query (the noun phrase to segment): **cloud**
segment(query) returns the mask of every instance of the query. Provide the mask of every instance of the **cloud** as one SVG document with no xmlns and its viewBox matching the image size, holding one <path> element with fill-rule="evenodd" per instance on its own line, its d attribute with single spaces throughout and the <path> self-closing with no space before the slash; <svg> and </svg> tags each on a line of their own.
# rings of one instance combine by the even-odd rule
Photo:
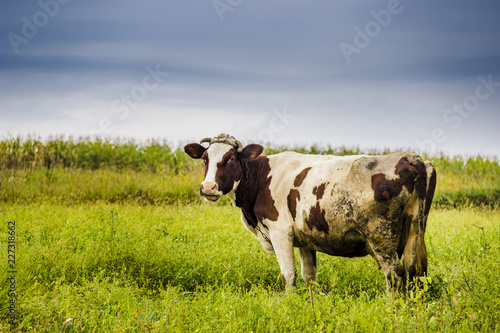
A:
<svg viewBox="0 0 500 333">
<path fill-rule="evenodd" d="M 499 4 L 491 1 L 471 4 L 466 1 L 442 2 L 400 0 L 401 11 L 390 20 L 348 64 L 339 46 L 343 42 L 354 44 L 357 27 L 362 30 L 374 19 L 373 13 L 387 9 L 388 1 L 327 2 L 279 1 L 244 1 L 220 19 L 211 2 L 189 1 L 150 2 L 93 0 L 84 2 L 72 1 L 60 7 L 58 13 L 15 53 L 7 36 L 11 32 L 22 35 L 23 17 L 30 21 L 41 8 L 39 3 L 1 2 L 0 33 L 3 37 L 0 43 L 0 132 L 78 133 L 102 127 L 102 122 L 114 126 L 113 135 L 141 137 L 164 135 L 171 140 L 185 140 L 231 130 L 246 141 L 259 135 L 260 131 L 269 127 L 274 115 L 273 110 L 285 108 L 297 118 L 271 138 L 277 143 L 323 143 L 384 147 L 415 146 L 415 141 L 427 138 L 435 127 L 447 130 L 448 140 L 438 147 L 455 152 L 485 151 L 500 154 L 500 148 L 484 143 L 484 135 L 491 143 L 500 138 L 491 124 L 498 121 L 499 89 L 456 131 L 450 129 L 442 117 L 446 109 L 473 93 L 479 75 L 491 75 L 500 82 L 500 50 L 493 41 L 500 39 Z M 122 119 L 123 112 L 114 112 L 113 102 L 142 85 L 147 66 L 159 65 L 170 75 Z"/>
</svg>

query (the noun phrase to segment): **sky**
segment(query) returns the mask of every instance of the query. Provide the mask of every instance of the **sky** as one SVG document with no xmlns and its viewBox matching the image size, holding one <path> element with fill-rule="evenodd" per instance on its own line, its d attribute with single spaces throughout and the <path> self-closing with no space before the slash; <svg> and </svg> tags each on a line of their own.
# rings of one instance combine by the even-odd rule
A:
<svg viewBox="0 0 500 333">
<path fill-rule="evenodd" d="M 126 138 L 166 140 L 174 146 L 228 132 L 244 143 L 255 142 L 274 145 L 306 145 L 358 147 L 362 150 L 402 149 L 431 154 L 500 156 L 500 1 L 363 0 L 357 1 L 184 0 L 180 1 L 128 0 L 53 0 L 27 1 L 0 0 L 0 138 L 34 135 L 44 139 L 54 136 L 98 136 L 114 139 Z"/>
</svg>

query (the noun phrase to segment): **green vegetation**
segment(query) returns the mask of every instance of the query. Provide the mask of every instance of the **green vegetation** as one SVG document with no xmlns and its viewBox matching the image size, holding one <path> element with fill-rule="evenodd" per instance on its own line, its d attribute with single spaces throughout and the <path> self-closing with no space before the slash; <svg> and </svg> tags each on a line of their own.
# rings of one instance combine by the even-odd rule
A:
<svg viewBox="0 0 500 333">
<path fill-rule="evenodd" d="M 265 252 L 239 221 L 237 209 L 226 205 L 201 204 L 158 206 L 91 204 L 68 206 L 48 204 L 27 205 L 15 204 L 2 207 L 1 219 L 5 224 L 10 220 L 17 221 L 17 276 L 19 331 L 55 332 L 106 331 L 120 332 L 143 331 L 260 331 L 330 331 L 334 332 L 385 331 L 395 332 L 436 331 L 494 331 L 500 329 L 500 287 L 498 280 L 500 245 L 500 211 L 483 209 L 453 210 L 436 210 L 431 213 L 427 235 L 430 269 L 425 289 L 404 299 L 387 297 L 382 274 L 371 257 L 350 259 L 319 255 L 319 287 L 322 293 L 310 294 L 303 282 L 299 280 L 297 290 L 293 295 L 283 291 L 276 257 Z M 7 288 L 4 282 L 0 289 L 1 327 L 7 330 Z M 1 281 L 7 281 L 7 263 L 2 259 L 0 269 Z M 3 226 L 0 238 L 4 247 L 7 233 Z"/>
<path fill-rule="evenodd" d="M 264 251 L 239 220 L 239 212 L 226 201 L 211 205 L 200 200 L 197 189 L 203 170 L 201 163 L 189 159 L 180 151 L 152 141 L 142 146 L 131 141 L 114 143 L 103 140 L 63 140 L 59 138 L 47 142 L 31 139 L 13 139 L 0 141 L 0 247 L 0 331 L 59 332 L 166 332 L 224 331 L 233 332 L 380 332 L 469 331 L 500 332 L 500 285 L 497 280 L 500 269 L 500 169 L 498 163 L 478 157 L 467 159 L 442 156 L 431 158 L 439 177 L 434 207 L 430 214 L 426 239 L 429 255 L 429 277 L 423 280 L 423 288 L 406 297 L 386 297 L 383 275 L 371 257 L 348 259 L 319 254 L 318 293 L 312 293 L 300 279 L 294 293 L 284 292 L 275 256 Z M 17 328 L 9 324 L 9 269 L 7 257 L 8 221 L 16 221 L 16 256 Z M 293 149 L 301 152 L 346 154 L 359 153 L 355 150 L 310 147 Z M 284 149 L 267 149 L 268 155 Z"/>
<path fill-rule="evenodd" d="M 197 189 L 203 170 L 201 162 L 192 160 L 180 149 L 172 149 L 165 142 L 160 143 L 153 141 L 140 145 L 132 140 L 115 142 L 106 140 L 72 139 L 55 138 L 45 142 L 32 138 L 14 138 L 0 141 L 0 202 L 11 203 L 41 203 L 48 202 L 64 204 L 91 202 L 155 204 L 196 202 L 200 201 Z M 496 207 L 500 206 L 500 166 L 497 160 L 488 160 L 481 157 L 469 158 L 441 156 L 429 158 L 437 169 L 438 181 L 434 205 L 441 207 L 483 206 Z M 336 148 L 329 147 L 321 148 L 313 147 L 271 147 L 266 149 L 265 154 L 273 154 L 289 149 L 303 153 L 318 154 L 350 155 L 363 153 L 358 149 Z M 385 154 L 389 151 L 370 151 L 371 154 Z"/>
<path fill-rule="evenodd" d="M 66 140 L 62 137 L 54 138 L 44 141 L 32 137 L 24 138 L 18 137 L 0 141 L 0 169 L 35 169 L 44 168 L 48 169 L 60 167 L 65 168 L 75 168 L 95 170 L 102 168 L 115 171 L 126 169 L 137 171 L 150 171 L 154 172 L 168 170 L 177 173 L 179 166 L 186 166 L 190 159 L 181 151 L 173 151 L 166 142 L 160 143 L 153 140 L 141 145 L 132 140 L 113 141 L 100 139 L 82 138 L 77 140 L 70 138 Z"/>
<path fill-rule="evenodd" d="M 500 207 L 500 169 L 498 161 L 485 159 L 480 157 L 464 159 L 459 157 L 451 158 L 443 157 L 433 158 L 431 160 L 437 171 L 438 179 L 434 204 L 440 206 L 454 207 L 467 206 L 479 206 Z"/>
</svg>

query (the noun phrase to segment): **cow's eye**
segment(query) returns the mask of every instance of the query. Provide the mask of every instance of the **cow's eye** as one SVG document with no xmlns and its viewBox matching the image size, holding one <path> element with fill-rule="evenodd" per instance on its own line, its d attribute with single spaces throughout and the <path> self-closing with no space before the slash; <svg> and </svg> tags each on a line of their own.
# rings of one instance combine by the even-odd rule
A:
<svg viewBox="0 0 500 333">
<path fill-rule="evenodd" d="M 235 159 L 234 155 L 233 157 L 232 155 L 228 161 L 228 163 L 233 163 Z"/>
<path fill-rule="evenodd" d="M 207 164 L 208 163 L 208 159 L 207 158 L 203 158 L 204 163 Z"/>
</svg>

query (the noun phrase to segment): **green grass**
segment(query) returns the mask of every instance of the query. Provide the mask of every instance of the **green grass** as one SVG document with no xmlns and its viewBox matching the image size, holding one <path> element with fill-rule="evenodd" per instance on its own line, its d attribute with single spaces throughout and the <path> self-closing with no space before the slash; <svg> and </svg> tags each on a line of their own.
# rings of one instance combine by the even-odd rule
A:
<svg viewBox="0 0 500 333">
<path fill-rule="evenodd" d="M 192 160 L 180 149 L 171 148 L 166 142 L 160 143 L 153 140 L 140 145 L 133 140 L 108 140 L 84 138 L 77 139 L 54 138 L 44 141 L 32 137 L 18 138 L 0 140 L 0 202 L 9 203 L 41 203 L 48 202 L 64 204 L 91 202 L 154 204 L 166 204 L 182 202 L 198 202 L 197 189 L 203 173 L 202 163 Z M 437 156 L 429 158 L 437 169 L 438 180 L 434 203 L 434 207 L 500 207 L 500 166 L 497 160 L 488 160 L 479 156 L 470 158 Z M 288 149 L 308 154 L 323 154 L 348 155 L 364 153 L 357 148 L 349 149 L 345 147 L 298 147 L 267 147 L 264 154 L 274 154 Z M 390 151 L 372 151 L 367 152 L 373 154 L 384 154 Z"/>
<path fill-rule="evenodd" d="M 500 331 L 500 287 L 498 281 L 500 246 L 500 211 L 487 209 L 433 210 L 428 225 L 427 240 L 430 267 L 426 290 L 410 296 L 408 300 L 386 297 L 383 275 L 370 257 L 351 259 L 319 255 L 318 285 L 321 293 L 311 295 L 303 282 L 299 281 L 296 293 L 284 292 L 275 256 L 264 251 L 256 240 L 242 225 L 236 208 L 221 204 L 204 204 L 154 206 L 91 204 L 65 206 L 54 204 L 16 204 L 3 207 L 0 216 L 5 226 L 0 234 L 2 249 L 7 243 L 7 221 L 17 221 L 16 253 L 19 331 L 55 332 L 60 331 L 103 331 L 128 332 L 149 330 L 156 331 L 282 331 L 388 331 L 392 332 L 437 331 Z M 4 282 L 0 289 L 1 309 L 7 309 L 7 286 Z M 0 270 L 1 280 L 7 280 L 7 261 L 2 259 Z M 3 330 L 9 328 L 7 314 L 1 313 Z"/>
<path fill-rule="evenodd" d="M 456 207 L 473 205 L 480 206 L 500 207 L 500 167 L 498 161 L 494 160 L 488 160 L 481 157 L 467 158 L 456 157 L 452 158 L 441 156 L 442 157 L 430 158 L 437 171 L 438 179 L 434 204 L 440 206 Z"/>
<path fill-rule="evenodd" d="M 91 170 L 85 169 L 70 169 L 57 168 L 51 169 L 1 170 L 0 175 L 0 202 L 11 203 L 42 203 L 49 202 L 70 205 L 81 203 L 105 202 L 110 203 L 166 204 L 181 202 L 194 202 L 200 200 L 198 183 L 203 175 L 201 169 L 177 173 L 167 171 L 155 172 L 139 172 L 132 170 L 115 171 L 104 169 Z"/>
<path fill-rule="evenodd" d="M 319 255 L 318 293 L 310 293 L 301 279 L 294 293 L 284 292 L 275 255 L 266 253 L 239 220 L 239 211 L 224 200 L 216 204 L 205 203 L 199 198 L 198 187 L 203 175 L 202 163 L 190 159 L 180 150 L 152 141 L 142 144 L 129 140 L 117 141 L 55 138 L 44 142 L 30 137 L 5 139 L 0 144 L 0 279 L 0 331 L 59 332 L 193 332 L 217 331 L 240 332 L 368 332 L 463 331 L 500 332 L 500 285 L 498 281 L 500 246 L 500 168 L 497 160 L 439 156 L 430 158 L 437 170 L 438 184 L 426 236 L 429 258 L 429 275 L 422 290 L 409 294 L 407 299 L 386 297 L 383 275 L 371 257 L 350 259 Z M 8 262 L 7 257 L 8 221 L 16 221 L 16 279 L 18 327 L 11 327 L 8 322 Z M 362 153 L 359 149 L 312 147 L 291 147 L 302 153 L 347 155 Z M 278 153 L 288 147 L 266 148 L 266 154 Z"/>
</svg>

